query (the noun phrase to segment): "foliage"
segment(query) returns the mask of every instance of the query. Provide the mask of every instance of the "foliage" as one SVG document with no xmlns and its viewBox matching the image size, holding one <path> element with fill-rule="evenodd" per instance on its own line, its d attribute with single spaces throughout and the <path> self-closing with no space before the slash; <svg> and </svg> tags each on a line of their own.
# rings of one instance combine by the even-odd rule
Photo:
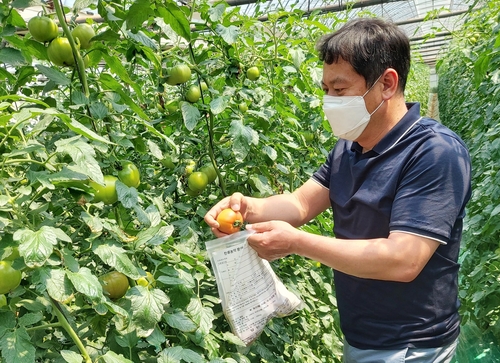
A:
<svg viewBox="0 0 500 363">
<path fill-rule="evenodd" d="M 430 71 L 429 66 L 422 62 L 414 60 L 411 65 L 410 71 L 408 78 L 407 85 L 405 91 L 405 97 L 408 102 L 419 102 L 421 109 L 421 114 L 426 116 L 428 109 L 429 98 L 430 88 Z"/>
<path fill-rule="evenodd" d="M 305 300 L 304 309 L 290 317 L 272 320 L 260 338 L 248 349 L 228 330 L 203 242 L 214 237 L 202 219 L 208 208 L 221 198 L 237 191 L 256 197 L 289 192 L 301 185 L 322 162 L 335 142 L 321 111 L 321 67 L 313 47 L 319 36 L 340 24 L 345 14 L 304 17 L 299 11 L 267 14 L 265 23 L 239 14 L 239 9 L 220 2 L 201 1 L 191 7 L 170 1 L 141 1 L 129 2 L 80 1 L 72 8 L 44 8 L 45 15 L 53 17 L 60 25 L 59 36 L 67 38 L 74 57 L 75 67 L 58 67 L 49 62 L 48 45 L 32 39 L 19 12 L 29 1 L 6 2 L 0 13 L 2 45 L 0 53 L 0 151 L 0 260 L 12 260 L 12 267 L 23 272 L 21 285 L 6 295 L 5 305 L 1 306 L 0 349 L 3 362 L 153 362 L 339 362 L 342 346 L 331 269 L 293 255 L 272 264 L 283 282 Z M 118 177 L 126 160 L 139 167 L 140 185 L 129 187 L 117 178 L 109 204 L 96 201 L 96 190 L 107 176 Z M 78 12 L 86 5 L 97 11 L 103 22 L 88 21 L 97 35 L 82 48 L 72 35 Z M 99 278 L 113 270 L 126 275 L 131 286 L 123 298 L 111 300 L 103 291 Z M 193 193 L 188 187 L 188 175 L 210 164 L 217 174 L 201 192 Z M 316 234 L 332 234 L 331 212 L 326 212 L 302 228 Z M 184 83 L 184 76 L 170 77 L 174 66 L 187 65 L 192 73 Z M 186 90 L 199 86 L 201 99 L 186 101 Z M 257 66 L 260 76 L 248 80 L 246 70 Z"/>
<path fill-rule="evenodd" d="M 497 121 L 500 117 L 500 6 L 500 1 L 488 1 L 483 9 L 470 13 L 450 52 L 438 64 L 439 83 L 438 88 L 440 117 L 442 121 L 460 134 L 470 148 L 473 166 L 473 195 L 468 205 L 461 257 L 462 264 L 460 280 L 463 322 L 472 321 L 484 331 L 491 332 L 500 339 L 500 283 L 498 276 L 500 269 L 500 169 L 498 161 L 500 154 L 500 125 Z"/>
<path fill-rule="evenodd" d="M 0 13 L 2 44 L 0 60 L 5 66 L 0 69 L 0 259 L 13 259 L 12 266 L 22 272 L 22 283 L 7 295 L 7 305 L 1 307 L 0 348 L 4 362 L 139 362 L 339 362 L 341 342 L 330 269 L 294 256 L 275 264 L 279 277 L 305 301 L 305 309 L 290 317 L 273 320 L 259 340 L 248 349 L 230 332 L 221 310 L 216 286 L 202 243 L 214 237 L 202 220 L 207 209 L 217 200 L 236 191 L 255 196 L 289 192 L 305 181 L 324 159 L 333 142 L 321 112 L 321 68 L 313 48 L 318 35 L 329 30 L 313 17 L 304 20 L 301 13 L 270 14 L 267 23 L 247 18 L 223 3 L 200 2 L 191 8 L 170 1 L 102 2 L 76 2 L 73 9 L 59 7 L 44 10 L 60 24 L 60 35 L 67 38 L 75 59 L 75 67 L 59 67 L 48 62 L 47 45 L 33 39 L 27 29 L 17 7 L 25 6 L 23 2 L 10 2 Z M 107 175 L 117 177 L 125 160 L 139 167 L 140 183 L 136 188 L 115 180 L 117 201 L 99 202 L 93 197 Z M 104 20 L 98 23 L 88 22 L 97 33 L 87 49 L 81 49 L 71 33 L 79 9 L 91 5 Z M 214 166 L 218 178 L 197 196 L 188 194 L 186 170 L 194 159 L 196 169 L 208 163 Z M 104 292 L 98 279 L 110 271 L 117 271 L 127 276 L 131 286 L 124 297 L 112 301 Z M 178 64 L 187 64 L 193 72 L 187 83 L 168 85 L 171 68 Z M 332 233 L 331 215 L 327 213 L 303 228 L 322 235 Z M 185 100 L 186 89 L 200 84 L 201 99 L 193 104 Z M 257 66 L 261 77 L 252 81 L 246 78 L 246 69 Z M 150 272 L 156 284 L 136 284 Z M 249 108 L 243 112 L 239 106 L 244 101 Z"/>
</svg>

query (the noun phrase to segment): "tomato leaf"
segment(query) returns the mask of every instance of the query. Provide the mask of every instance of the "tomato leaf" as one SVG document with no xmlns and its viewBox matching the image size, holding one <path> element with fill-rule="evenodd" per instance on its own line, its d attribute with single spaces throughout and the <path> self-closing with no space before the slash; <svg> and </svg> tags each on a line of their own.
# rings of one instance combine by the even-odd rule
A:
<svg viewBox="0 0 500 363">
<path fill-rule="evenodd" d="M 100 242 L 102 243 L 96 243 L 93 249 L 94 253 L 98 255 L 104 263 L 114 268 L 118 271 L 124 274 L 133 279 L 139 279 L 142 275 L 138 271 L 137 267 L 133 263 L 128 256 L 125 249 L 113 244 Z"/>
<path fill-rule="evenodd" d="M 166 241 L 172 234 L 174 230 L 174 226 L 165 226 L 157 225 L 150 228 L 140 231 L 137 235 L 137 239 L 135 244 L 137 248 L 146 244 L 154 246 L 160 245 Z"/>
<path fill-rule="evenodd" d="M 149 120 L 148 116 L 141 108 L 130 96 L 125 93 L 123 85 L 113 78 L 110 74 L 102 73 L 100 76 L 100 81 L 105 89 L 111 90 L 117 93 L 130 109 L 132 110 L 145 120 Z M 143 97 L 139 92 L 137 95 Z"/>
<path fill-rule="evenodd" d="M 79 354 L 73 351 L 67 350 L 61 350 L 60 353 L 62 357 L 66 362 L 71 363 L 81 363 L 82 361 L 82 356 Z"/>
<path fill-rule="evenodd" d="M 219 34 L 226 43 L 231 44 L 235 43 L 237 41 L 239 34 L 239 28 L 233 25 L 228 26 L 230 27 L 225 27 L 225 26 L 221 24 L 217 24 L 215 31 Z"/>
<path fill-rule="evenodd" d="M 193 319 L 195 323 L 199 325 L 201 332 L 208 335 L 213 326 L 212 322 L 216 319 L 215 315 L 212 309 L 207 308 L 202 305 L 201 301 L 198 297 L 196 298 L 192 298 L 189 304 L 186 309 L 186 310 L 190 315 Z"/>
<path fill-rule="evenodd" d="M 180 101 L 180 106 L 184 122 L 185 125 L 188 130 L 191 131 L 195 128 L 201 116 L 199 111 L 196 107 L 192 105 L 187 102 L 182 101 L 181 103 Z"/>
<path fill-rule="evenodd" d="M 164 306 L 169 303 L 169 298 L 164 292 L 156 288 L 149 290 L 148 288 L 141 286 L 135 286 L 129 290 L 125 297 L 131 302 L 132 322 L 136 325 L 138 337 L 148 337 L 153 331 L 156 325 L 161 319 L 165 311 Z"/>
<path fill-rule="evenodd" d="M 60 229 L 48 226 L 42 226 L 39 230 L 35 232 L 28 229 L 20 229 L 15 232 L 13 236 L 14 240 L 20 241 L 19 248 L 19 253 L 24 259 L 27 266 L 31 268 L 42 266 L 53 251 L 53 246 L 57 244 L 57 239 L 69 242 L 73 241 Z"/>
<path fill-rule="evenodd" d="M 151 6 L 151 2 L 148 0 L 136 0 L 130 7 L 126 17 L 127 29 L 133 29 L 142 25 L 153 13 Z"/>
<path fill-rule="evenodd" d="M 69 279 L 77 291 L 85 295 L 91 299 L 97 301 L 103 300 L 104 298 L 102 287 L 97 277 L 92 274 L 91 270 L 86 267 L 81 267 L 78 272 L 74 272 L 68 271 L 66 272 Z"/>
<path fill-rule="evenodd" d="M 229 97 L 218 97 L 210 102 L 210 109 L 214 115 L 217 115 L 221 113 L 227 108 L 229 99 L 227 98 Z"/>
<path fill-rule="evenodd" d="M 224 3 L 220 3 L 208 9 L 208 14 L 211 22 L 217 22 L 221 20 L 224 14 L 227 5 Z"/>
<path fill-rule="evenodd" d="M 31 338 L 25 328 L 17 328 L 17 329 L 9 331 L 0 339 L 0 347 L 2 351 L 2 355 L 5 360 L 5 363 L 30 363 L 35 361 L 35 346 L 31 342 Z"/>
<path fill-rule="evenodd" d="M 48 293 L 53 299 L 57 301 L 62 302 L 68 299 L 72 293 L 72 286 L 69 279 L 68 279 L 64 270 L 60 269 L 45 269 L 46 274 L 41 275 L 41 282 L 45 284 Z"/>
<path fill-rule="evenodd" d="M 70 129 L 76 133 L 80 135 L 84 136 L 90 140 L 94 140 L 102 142 L 108 144 L 113 144 L 110 141 L 102 137 L 79 122 L 70 118 L 67 114 L 62 113 L 55 109 L 51 108 L 47 108 L 46 110 L 42 110 L 41 112 L 59 117 L 66 125 Z"/>
<path fill-rule="evenodd" d="M 0 49 L 0 63 L 3 63 L 8 64 L 14 66 L 20 66 L 24 64 L 26 64 L 26 60 L 22 54 L 19 50 L 8 47 L 5 47 Z"/>
<path fill-rule="evenodd" d="M 98 360 L 102 360 L 105 363 L 132 363 L 134 362 L 130 360 L 125 358 L 122 354 L 118 354 L 112 351 L 107 351 L 106 354 L 100 356 Z"/>
<path fill-rule="evenodd" d="M 139 97 L 143 99 L 142 91 L 138 85 L 138 83 L 133 81 L 130 77 L 128 72 L 118 57 L 108 55 L 103 49 L 102 55 L 111 72 L 118 76 L 120 80 L 125 82 L 132 87 Z M 117 82 L 112 78 L 106 77 L 107 84 L 111 86 L 114 91 L 120 90 L 123 94 L 123 86 L 121 83 L 119 88 L 115 86 Z"/>
<path fill-rule="evenodd" d="M 54 68 L 50 68 L 37 63 L 36 67 L 40 72 L 55 83 L 61 85 L 68 85 L 72 82 L 71 81 L 65 74 Z"/>
<path fill-rule="evenodd" d="M 190 27 L 189 22 L 185 15 L 178 6 L 171 2 L 167 2 L 165 6 L 158 7 L 157 11 L 167 25 L 168 23 L 172 29 L 180 36 L 189 41 L 191 40 L 191 31 Z"/>
<path fill-rule="evenodd" d="M 193 351 L 194 350 L 184 348 L 180 346 L 175 346 L 177 347 L 172 347 L 164 349 L 160 354 L 158 358 L 158 363 L 175 363 L 183 361 L 191 363 L 201 363 L 206 362 L 201 355 Z"/>
<path fill-rule="evenodd" d="M 177 329 L 183 332 L 191 332 L 195 331 L 197 327 L 196 324 L 181 311 L 178 311 L 172 314 L 166 314 L 164 318 L 167 324 L 173 328 Z"/>
<path fill-rule="evenodd" d="M 93 147 L 81 139 L 80 135 L 69 139 L 58 140 L 55 144 L 58 152 L 70 155 L 77 167 L 77 171 L 86 175 L 95 182 L 102 184 L 104 183 L 104 177 L 99 165 L 99 164 L 95 158 L 96 153 Z"/>
<path fill-rule="evenodd" d="M 244 160 L 250 151 L 252 144 L 257 145 L 259 141 L 259 137 L 258 133 L 249 126 L 244 125 L 240 120 L 232 120 L 230 128 L 229 133 L 233 138 L 233 152 L 237 160 L 240 161 Z"/>
</svg>

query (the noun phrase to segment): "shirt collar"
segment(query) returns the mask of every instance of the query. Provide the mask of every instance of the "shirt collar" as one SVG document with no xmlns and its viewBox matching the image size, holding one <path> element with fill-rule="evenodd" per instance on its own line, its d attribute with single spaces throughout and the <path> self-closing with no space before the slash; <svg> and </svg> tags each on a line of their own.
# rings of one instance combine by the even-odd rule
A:
<svg viewBox="0 0 500 363">
<path fill-rule="evenodd" d="M 420 114 L 420 104 L 417 102 L 413 103 L 406 103 L 408 111 L 398 123 L 379 141 L 371 151 L 377 154 L 381 154 L 385 151 L 391 148 L 394 144 L 398 142 L 400 138 L 406 134 L 421 117 Z M 353 142 L 351 146 L 351 150 L 357 152 L 362 153 L 363 149 L 357 142 Z"/>
</svg>

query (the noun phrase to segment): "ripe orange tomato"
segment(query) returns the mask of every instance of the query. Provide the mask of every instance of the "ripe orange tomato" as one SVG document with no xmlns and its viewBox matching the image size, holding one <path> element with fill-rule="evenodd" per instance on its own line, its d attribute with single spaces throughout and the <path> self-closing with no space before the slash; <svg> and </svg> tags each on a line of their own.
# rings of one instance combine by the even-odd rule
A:
<svg viewBox="0 0 500 363">
<path fill-rule="evenodd" d="M 226 208 L 220 212 L 216 219 L 219 224 L 219 230 L 224 233 L 228 234 L 232 234 L 237 232 L 241 230 L 241 226 L 243 225 L 243 217 L 239 211 L 235 211 L 230 208 Z"/>
</svg>

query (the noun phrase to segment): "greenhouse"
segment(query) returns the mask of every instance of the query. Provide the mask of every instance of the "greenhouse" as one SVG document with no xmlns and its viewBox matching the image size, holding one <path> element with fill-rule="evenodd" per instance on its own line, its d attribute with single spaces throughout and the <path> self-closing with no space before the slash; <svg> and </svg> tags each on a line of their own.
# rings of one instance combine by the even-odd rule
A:
<svg viewBox="0 0 500 363">
<path fill-rule="evenodd" d="M 0 363 L 137 363 L 300 363 L 391 362 L 389 355 L 410 362 L 500 362 L 500 10 L 500 1 L 460 0 L 225 0 L 176 1 L 4 0 L 0 13 L 0 320 Z"/>
</svg>

